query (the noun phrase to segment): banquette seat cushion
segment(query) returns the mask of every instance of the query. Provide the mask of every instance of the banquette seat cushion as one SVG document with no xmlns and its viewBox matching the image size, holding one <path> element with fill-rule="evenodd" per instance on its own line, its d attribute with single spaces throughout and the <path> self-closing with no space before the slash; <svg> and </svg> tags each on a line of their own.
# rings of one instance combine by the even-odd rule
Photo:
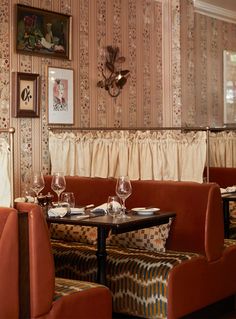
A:
<svg viewBox="0 0 236 319">
<path fill-rule="evenodd" d="M 112 292 L 113 300 L 113 311 L 136 316 L 142 316 L 146 318 L 167 318 L 167 281 L 171 270 L 181 264 L 197 258 L 203 259 L 204 257 L 195 253 L 177 252 L 173 251 L 157 252 L 149 251 L 145 249 L 129 248 L 124 248 L 107 245 L 107 285 Z M 83 243 L 53 240 L 52 243 L 56 266 L 56 275 L 60 277 L 79 279 L 85 281 L 96 281 L 97 265 L 96 246 Z"/>
</svg>

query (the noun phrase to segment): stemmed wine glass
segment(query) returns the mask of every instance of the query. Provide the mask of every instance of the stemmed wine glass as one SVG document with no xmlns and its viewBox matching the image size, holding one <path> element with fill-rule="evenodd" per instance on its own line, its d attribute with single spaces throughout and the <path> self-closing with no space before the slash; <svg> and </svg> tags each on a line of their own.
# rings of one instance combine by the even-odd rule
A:
<svg viewBox="0 0 236 319">
<path fill-rule="evenodd" d="M 121 176 L 117 179 L 116 186 L 116 193 L 118 197 L 122 200 L 122 211 L 120 215 L 120 217 L 124 218 L 128 218 L 128 217 L 125 213 L 126 208 L 125 205 L 125 201 L 132 193 L 132 188 L 130 180 L 128 176 Z"/>
<path fill-rule="evenodd" d="M 66 187 L 66 183 L 65 179 L 64 174 L 63 172 L 54 172 L 53 175 L 51 185 L 52 190 L 56 193 L 58 197 L 58 201 L 57 206 L 59 207 L 60 198 L 60 194 L 64 191 Z"/>
<path fill-rule="evenodd" d="M 45 184 L 43 174 L 41 171 L 34 171 L 31 178 L 31 188 L 34 192 L 36 195 L 37 198 L 39 194 L 45 186 Z"/>
</svg>

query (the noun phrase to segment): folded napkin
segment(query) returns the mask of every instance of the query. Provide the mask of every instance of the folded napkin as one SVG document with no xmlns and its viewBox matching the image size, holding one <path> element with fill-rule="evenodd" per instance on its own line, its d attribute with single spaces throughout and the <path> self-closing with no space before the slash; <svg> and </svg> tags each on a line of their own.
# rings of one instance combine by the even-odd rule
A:
<svg viewBox="0 0 236 319">
<path fill-rule="evenodd" d="M 228 193 L 236 192 L 236 186 L 230 186 L 232 187 L 228 187 L 224 189 L 225 188 L 220 188 L 221 194 Z"/>
<path fill-rule="evenodd" d="M 70 210 L 70 215 L 78 215 L 76 214 L 81 215 L 82 215 L 86 212 L 85 211 L 84 207 L 80 208 L 75 208 L 71 207 Z"/>
<path fill-rule="evenodd" d="M 35 198 L 31 196 L 27 196 L 25 197 L 21 197 L 15 198 L 14 202 L 29 202 L 34 203 L 35 202 Z"/>
<path fill-rule="evenodd" d="M 64 217 L 67 213 L 67 208 L 65 207 L 55 207 L 57 208 L 52 208 L 48 210 L 48 216 L 51 217 Z"/>
<path fill-rule="evenodd" d="M 106 213 L 107 213 L 107 203 L 103 203 L 105 204 L 102 204 L 92 209 L 91 208 L 91 212 L 102 211 Z"/>
</svg>

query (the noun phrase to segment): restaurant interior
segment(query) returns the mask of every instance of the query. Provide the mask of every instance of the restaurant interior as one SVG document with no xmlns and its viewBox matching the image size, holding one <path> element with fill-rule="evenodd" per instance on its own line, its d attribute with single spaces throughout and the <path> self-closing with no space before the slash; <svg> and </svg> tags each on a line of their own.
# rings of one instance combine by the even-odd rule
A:
<svg viewBox="0 0 236 319">
<path fill-rule="evenodd" d="M 236 34 L 236 0 L 0 0 L 0 166 L 0 257 L 0 319 L 54 318 L 65 319 L 153 318 L 181 319 L 236 318 Z"/>
</svg>

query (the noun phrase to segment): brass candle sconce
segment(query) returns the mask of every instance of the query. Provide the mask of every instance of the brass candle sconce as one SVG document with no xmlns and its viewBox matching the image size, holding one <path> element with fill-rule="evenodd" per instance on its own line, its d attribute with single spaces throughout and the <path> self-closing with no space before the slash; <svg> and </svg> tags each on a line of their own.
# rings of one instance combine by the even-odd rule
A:
<svg viewBox="0 0 236 319">
<path fill-rule="evenodd" d="M 108 91 L 108 92 L 111 97 L 117 97 L 121 92 L 124 86 L 125 85 L 130 74 L 130 70 L 122 70 L 121 68 L 121 64 L 125 61 L 125 57 L 121 56 L 119 56 L 119 47 L 107 46 L 107 55 L 105 65 L 105 70 L 101 68 L 102 75 L 104 79 L 99 81 L 97 84 L 98 87 L 103 88 Z"/>
</svg>

